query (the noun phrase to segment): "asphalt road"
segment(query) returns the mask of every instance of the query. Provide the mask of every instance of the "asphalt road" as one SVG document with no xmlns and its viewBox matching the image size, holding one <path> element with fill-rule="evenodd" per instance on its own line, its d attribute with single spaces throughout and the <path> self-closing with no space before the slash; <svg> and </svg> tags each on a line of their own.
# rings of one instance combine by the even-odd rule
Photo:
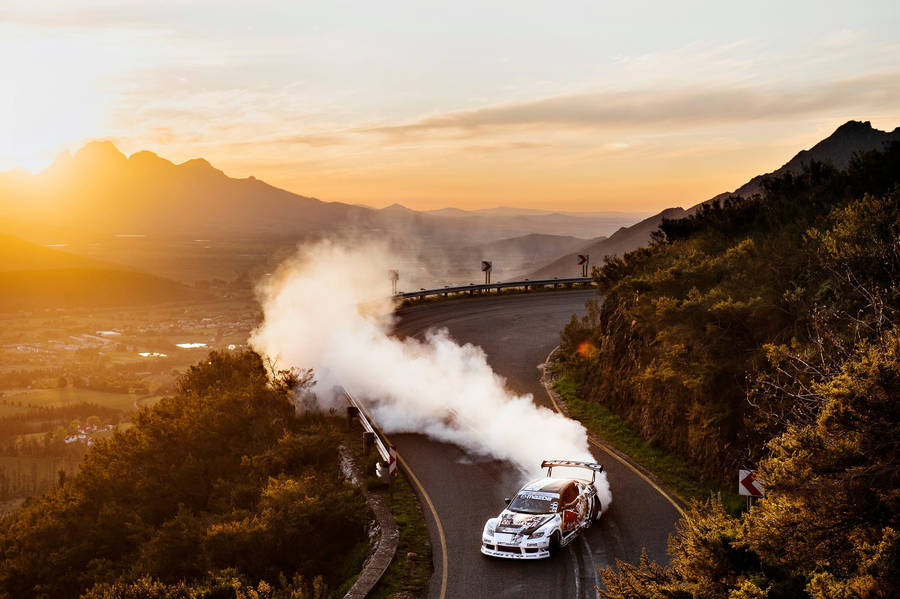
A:
<svg viewBox="0 0 900 599">
<path fill-rule="evenodd" d="M 392 435 L 392 441 L 428 493 L 441 522 L 447 547 L 447 598 L 563 597 L 568 598 L 596 597 L 594 587 L 599 584 L 596 568 L 614 564 L 616 559 L 635 562 L 645 547 L 651 559 L 666 562 L 665 548 L 668 535 L 672 533 L 679 514 L 671 503 L 635 472 L 601 451 L 594 450 L 595 458 L 606 467 L 614 502 L 602 519 L 557 556 L 545 560 L 520 561 L 488 559 L 479 553 L 480 539 L 484 521 L 502 510 L 504 497 L 516 493 L 520 480 L 510 467 L 501 462 L 472 458 L 455 446 L 436 442 L 422 435 Z M 595 291 L 561 291 L 488 298 L 461 299 L 405 308 L 399 311 L 398 335 L 419 335 L 430 328 L 447 327 L 454 339 L 483 347 L 494 370 L 506 378 L 512 391 L 532 394 L 536 403 L 553 408 L 541 383 L 538 366 L 559 342 L 559 333 L 574 313 L 583 313 L 585 301 L 595 295 Z M 426 508 L 436 567 L 428 597 L 441 598 L 441 549 L 436 524 L 430 510 Z"/>
</svg>

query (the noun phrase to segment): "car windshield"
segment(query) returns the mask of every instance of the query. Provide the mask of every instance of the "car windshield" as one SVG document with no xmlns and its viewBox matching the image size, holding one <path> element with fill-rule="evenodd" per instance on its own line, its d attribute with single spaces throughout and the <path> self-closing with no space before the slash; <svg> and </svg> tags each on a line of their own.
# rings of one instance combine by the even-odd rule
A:
<svg viewBox="0 0 900 599">
<path fill-rule="evenodd" d="M 559 498 L 557 494 L 534 492 L 520 492 L 511 502 L 508 508 L 512 512 L 535 514 L 544 514 L 556 512 L 559 502 Z"/>
</svg>

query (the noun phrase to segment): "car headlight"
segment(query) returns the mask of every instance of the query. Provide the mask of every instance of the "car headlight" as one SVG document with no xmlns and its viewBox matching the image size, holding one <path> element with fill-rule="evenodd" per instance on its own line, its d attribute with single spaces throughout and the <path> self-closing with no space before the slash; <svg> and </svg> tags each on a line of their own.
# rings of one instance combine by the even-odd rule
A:
<svg viewBox="0 0 900 599">
<path fill-rule="evenodd" d="M 495 525 L 491 524 L 487 524 L 483 533 L 489 536 L 493 536 L 495 532 Z"/>
<path fill-rule="evenodd" d="M 528 536 L 532 539 L 534 539 L 539 538 L 544 536 L 546 532 L 542 531 L 535 531 Z"/>
</svg>

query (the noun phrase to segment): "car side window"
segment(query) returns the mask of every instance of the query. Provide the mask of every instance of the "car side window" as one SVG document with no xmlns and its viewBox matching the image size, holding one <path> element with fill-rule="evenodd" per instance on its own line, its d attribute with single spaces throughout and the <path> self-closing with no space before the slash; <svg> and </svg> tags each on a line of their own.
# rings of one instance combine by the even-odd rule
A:
<svg viewBox="0 0 900 599">
<path fill-rule="evenodd" d="M 567 508 L 571 507 L 574 502 L 578 496 L 577 491 L 574 485 L 568 485 L 563 491 L 561 498 L 563 505 Z"/>
</svg>

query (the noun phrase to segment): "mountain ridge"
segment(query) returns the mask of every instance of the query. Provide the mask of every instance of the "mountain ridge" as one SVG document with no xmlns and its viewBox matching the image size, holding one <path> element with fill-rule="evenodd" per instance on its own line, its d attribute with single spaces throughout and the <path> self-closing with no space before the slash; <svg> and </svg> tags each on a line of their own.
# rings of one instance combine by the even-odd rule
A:
<svg viewBox="0 0 900 599">
<path fill-rule="evenodd" d="M 27 222 L 37 219 L 49 226 L 109 234 L 122 233 L 182 237 L 300 238 L 314 234 L 369 230 L 388 231 L 396 237 L 407 238 L 413 233 L 428 240 L 436 236 L 453 237 L 453 243 L 472 243 L 536 233 L 579 236 L 589 239 L 631 221 L 626 215 L 571 215 L 546 212 L 521 214 L 503 206 L 483 212 L 462 211 L 451 219 L 395 204 L 382 209 L 339 202 L 330 202 L 284 190 L 254 177 L 231 178 L 202 157 L 175 163 L 145 149 L 126 156 L 111 141 L 92 141 L 74 153 L 62 152 L 48 169 L 34 175 L 20 171 L 0 172 L 0 211 L 6 219 Z"/>
<path fill-rule="evenodd" d="M 797 173 L 812 161 L 822 162 L 840 169 L 846 168 L 854 154 L 884 147 L 891 142 L 900 141 L 900 126 L 888 132 L 874 129 L 869 121 L 850 120 L 838 127 L 832 134 L 816 143 L 808 150 L 801 150 L 779 168 L 771 172 L 755 176 L 732 192 L 724 192 L 684 210 L 679 207 L 666 209 L 634 225 L 620 229 L 607 239 L 587 246 L 576 252 L 563 256 L 532 272 L 529 278 L 549 278 L 563 276 L 574 276 L 578 268 L 575 259 L 578 254 L 590 254 L 593 265 L 601 264 L 606 256 L 617 256 L 644 246 L 650 241 L 650 236 L 658 227 L 664 218 L 682 218 L 691 214 L 704 204 L 736 195 L 746 197 L 762 192 L 765 180 L 790 172 Z"/>
</svg>

